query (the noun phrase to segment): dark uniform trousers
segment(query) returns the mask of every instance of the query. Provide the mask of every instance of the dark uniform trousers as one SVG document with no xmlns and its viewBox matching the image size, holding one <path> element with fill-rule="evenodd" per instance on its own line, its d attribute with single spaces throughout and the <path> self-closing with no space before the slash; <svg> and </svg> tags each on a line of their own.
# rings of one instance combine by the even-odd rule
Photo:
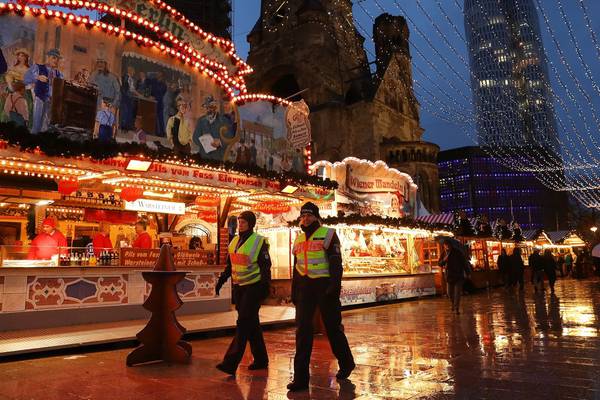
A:
<svg viewBox="0 0 600 400">
<path fill-rule="evenodd" d="M 224 357 L 223 362 L 226 366 L 236 367 L 238 366 L 244 354 L 247 342 L 250 342 L 250 347 L 255 363 L 263 365 L 268 363 L 268 356 L 259 320 L 259 311 L 261 302 L 264 298 L 264 288 L 260 282 L 244 286 L 234 285 L 233 290 L 233 296 L 238 314 L 237 325 L 235 335 Z"/>
<path fill-rule="evenodd" d="M 306 277 L 299 277 L 296 290 L 297 295 L 296 304 L 296 352 L 294 360 L 294 381 L 308 381 L 310 376 L 309 367 L 313 343 L 313 319 L 317 306 L 320 311 L 332 351 L 338 361 L 340 368 L 346 368 L 354 363 L 352 354 L 346 337 L 344 333 L 341 318 L 341 305 L 338 292 L 329 295 L 325 293 L 330 283 L 330 278 L 319 278 L 313 279 Z"/>
</svg>

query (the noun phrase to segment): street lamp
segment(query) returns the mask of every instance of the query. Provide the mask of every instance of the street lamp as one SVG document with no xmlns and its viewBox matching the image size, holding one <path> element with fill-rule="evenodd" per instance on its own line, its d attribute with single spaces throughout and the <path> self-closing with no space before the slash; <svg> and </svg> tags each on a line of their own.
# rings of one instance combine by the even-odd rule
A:
<svg viewBox="0 0 600 400">
<path fill-rule="evenodd" d="M 590 231 L 591 231 L 595 234 L 598 229 L 598 227 L 594 226 L 593 225 L 590 229 Z"/>
</svg>

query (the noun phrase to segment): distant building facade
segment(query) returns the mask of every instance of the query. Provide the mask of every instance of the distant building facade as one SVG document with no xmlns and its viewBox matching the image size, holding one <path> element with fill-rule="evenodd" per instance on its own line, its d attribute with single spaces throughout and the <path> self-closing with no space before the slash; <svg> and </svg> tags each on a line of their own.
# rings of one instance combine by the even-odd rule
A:
<svg viewBox="0 0 600 400">
<path fill-rule="evenodd" d="M 557 208 L 556 199 L 553 192 L 542 185 L 531 173 L 515 171 L 507 168 L 476 146 L 469 146 L 443 151 L 438 154 L 438 164 L 440 180 L 440 199 L 442 212 L 466 211 L 469 216 L 487 215 L 490 221 L 500 218 L 510 221 L 514 219 L 524 229 L 533 229 L 544 228 L 548 230 L 558 230 L 567 226 L 566 210 Z"/>
</svg>

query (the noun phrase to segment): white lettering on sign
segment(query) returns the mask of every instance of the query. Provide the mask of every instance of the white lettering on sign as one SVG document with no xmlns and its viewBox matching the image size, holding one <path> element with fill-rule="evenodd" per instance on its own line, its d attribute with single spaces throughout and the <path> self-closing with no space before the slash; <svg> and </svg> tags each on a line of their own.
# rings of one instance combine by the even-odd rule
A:
<svg viewBox="0 0 600 400">
<path fill-rule="evenodd" d="M 139 199 L 133 202 L 125 201 L 125 209 L 128 210 L 135 211 L 152 212 L 168 214 L 174 214 L 181 215 L 185 214 L 185 203 L 174 202 L 170 202 L 155 200 L 143 199 Z"/>
</svg>

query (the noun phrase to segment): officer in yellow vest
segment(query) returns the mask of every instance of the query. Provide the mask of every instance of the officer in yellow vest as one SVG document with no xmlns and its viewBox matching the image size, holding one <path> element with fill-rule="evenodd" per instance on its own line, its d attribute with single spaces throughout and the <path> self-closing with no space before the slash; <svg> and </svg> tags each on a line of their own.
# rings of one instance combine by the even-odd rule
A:
<svg viewBox="0 0 600 400">
<path fill-rule="evenodd" d="M 292 300 L 296 308 L 296 352 L 294 360 L 294 380 L 286 387 L 291 391 L 307 390 L 310 378 L 309 365 L 313 342 L 313 319 L 317 306 L 321 313 L 331 347 L 340 367 L 336 376 L 339 380 L 348 378 L 355 366 L 353 357 L 343 330 L 340 298 L 342 271 L 342 262 L 339 239 L 335 230 L 321 226 L 318 206 L 311 202 L 307 202 L 301 207 L 300 224 L 302 231 L 295 240 L 293 251 L 294 257 L 294 270 L 292 284 Z"/>
<path fill-rule="evenodd" d="M 233 376 L 244 354 L 247 342 L 249 342 L 254 361 L 249 366 L 249 370 L 266 369 L 268 365 L 268 357 L 259 319 L 259 310 L 261 303 L 268 295 L 271 275 L 270 271 L 271 263 L 268 250 L 269 246 L 267 240 L 253 231 L 256 221 L 256 216 L 251 211 L 243 211 L 238 218 L 238 235 L 233 238 L 229 245 L 228 252 L 227 266 L 219 278 L 215 290 L 218 297 L 221 287 L 232 276 L 233 290 L 232 294 L 238 315 L 235 335 L 222 361 L 215 368 Z"/>
</svg>

